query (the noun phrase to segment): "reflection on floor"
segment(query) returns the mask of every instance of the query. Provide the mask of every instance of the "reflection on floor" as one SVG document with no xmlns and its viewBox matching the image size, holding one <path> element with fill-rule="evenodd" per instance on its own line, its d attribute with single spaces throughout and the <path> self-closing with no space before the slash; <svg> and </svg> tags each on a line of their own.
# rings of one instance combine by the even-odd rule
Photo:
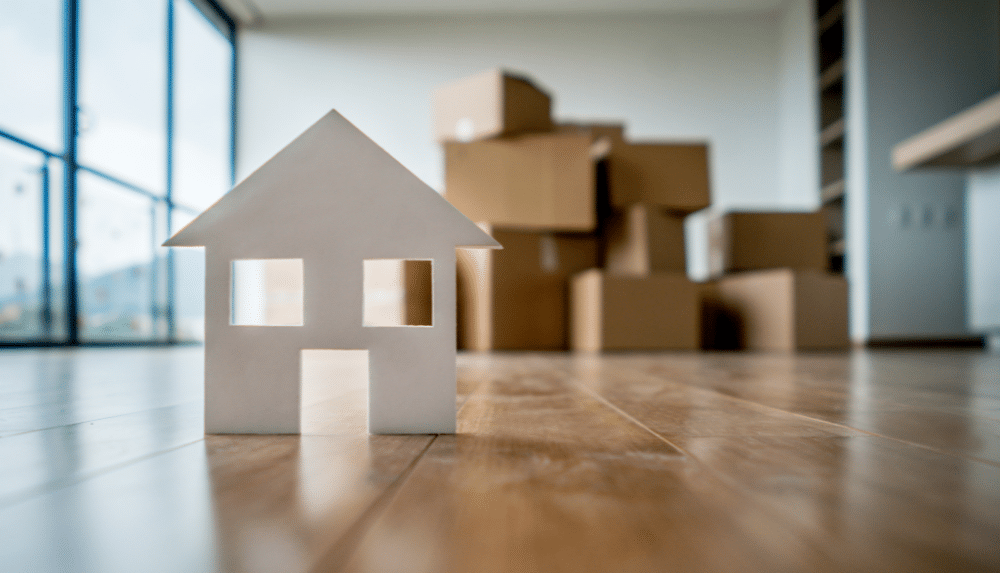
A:
<svg viewBox="0 0 1000 573">
<path fill-rule="evenodd" d="M 3 571 L 457 571 L 981 571 L 1000 567 L 1000 356 L 970 351 L 887 351 L 792 356 L 694 353 L 593 356 L 550 354 L 463 355 L 459 360 L 459 434 L 455 436 L 369 436 L 364 432 L 364 381 L 331 367 L 344 391 L 311 406 L 316 422 L 304 436 L 202 436 L 202 349 L 18 350 L 0 353 L 0 560 Z"/>
</svg>

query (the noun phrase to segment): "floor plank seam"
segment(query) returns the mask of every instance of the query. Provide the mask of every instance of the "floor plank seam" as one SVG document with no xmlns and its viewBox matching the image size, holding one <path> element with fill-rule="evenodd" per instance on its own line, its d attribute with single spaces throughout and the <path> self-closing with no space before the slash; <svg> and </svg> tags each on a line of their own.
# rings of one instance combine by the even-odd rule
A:
<svg viewBox="0 0 1000 573">
<path fill-rule="evenodd" d="M 943 455 L 964 460 L 969 460 L 983 463 L 1000 468 L 1000 462 L 960 453 L 951 452 L 928 445 L 870 431 L 813 417 L 744 398 L 729 395 L 710 389 L 676 380 L 668 380 L 671 382 L 706 392 L 711 392 L 725 398 L 758 406 L 766 409 L 784 413 L 796 417 L 814 422 L 860 433 L 868 437 L 880 438 L 934 452 Z M 639 370 L 629 369 L 630 372 L 649 377 L 654 377 L 650 374 Z"/>
<path fill-rule="evenodd" d="M 163 409 L 184 406 L 201 403 L 203 404 L 203 400 L 195 400 L 191 401 L 181 402 L 132 411 L 99 418 L 84 420 L 67 424 L 63 424 L 21 431 L 15 433 L 7 434 L 0 432 L 0 439 L 10 438 L 45 431 L 109 420 L 121 417 L 126 416 Z"/>
<path fill-rule="evenodd" d="M 41 487 L 25 490 L 19 494 L 8 497 L 0 500 L 0 510 L 5 509 L 34 498 L 61 490 L 127 467 L 192 445 L 204 441 L 204 436 L 196 440 L 144 455 L 83 474 L 74 478 L 57 480 Z"/>
<path fill-rule="evenodd" d="M 368 529 L 395 498 L 420 461 L 436 440 L 439 435 L 432 435 L 425 446 L 414 458 L 400 474 L 364 511 L 310 568 L 313 572 L 336 571 L 340 570 L 348 563 Z"/>
<path fill-rule="evenodd" d="M 711 475 L 721 483 L 742 495 L 777 522 L 785 524 L 790 530 L 799 534 L 811 546 L 818 552 L 834 563 L 840 563 L 818 534 L 809 531 L 780 513 L 774 511 L 751 491 L 747 490 L 712 468 L 686 449 L 674 443 L 631 415 L 583 384 L 574 383 L 586 393 L 590 395 L 624 418 L 627 422 L 632 423 L 653 436 L 657 439 L 674 448 L 703 469 L 707 475 Z"/>
</svg>

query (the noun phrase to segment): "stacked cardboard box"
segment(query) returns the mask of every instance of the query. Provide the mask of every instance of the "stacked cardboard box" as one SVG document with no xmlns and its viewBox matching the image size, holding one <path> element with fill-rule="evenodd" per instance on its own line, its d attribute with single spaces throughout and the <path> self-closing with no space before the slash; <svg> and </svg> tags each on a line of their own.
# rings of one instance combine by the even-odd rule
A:
<svg viewBox="0 0 1000 573">
<path fill-rule="evenodd" d="M 596 146 L 600 145 L 589 132 L 561 132 L 526 134 L 506 138 L 464 143 L 445 141 L 445 197 L 469 218 L 503 227 L 547 231 L 553 230 L 586 232 L 594 229 L 597 223 L 596 206 L 597 168 Z"/>
<path fill-rule="evenodd" d="M 700 341 L 700 329 L 699 286 L 690 281 L 684 272 L 660 272 L 642 276 L 617 275 L 598 269 L 591 269 L 573 276 L 571 289 L 572 321 L 572 349 L 585 351 L 667 349 L 698 349 Z"/>
<path fill-rule="evenodd" d="M 825 269 L 827 265 L 825 218 L 822 212 L 735 212 L 716 216 L 709 222 L 709 263 L 711 276 L 716 277 L 733 272 L 787 267 L 797 269 Z"/>
<path fill-rule="evenodd" d="M 477 349 L 598 349 L 696 348 L 700 331 L 697 289 L 686 277 L 683 216 L 709 205 L 708 150 L 705 144 L 635 143 L 625 139 L 623 126 L 615 124 L 557 124 L 551 120 L 551 97 L 529 79 L 495 69 L 439 88 L 434 97 L 435 134 L 445 151 L 445 197 L 469 218 L 483 223 L 505 248 L 498 252 L 472 252 L 459 255 L 459 338 L 461 347 Z"/>
<path fill-rule="evenodd" d="M 715 280 L 703 287 L 705 345 L 712 348 L 745 348 L 755 350 L 784 351 L 848 347 L 847 312 L 847 285 L 843 276 L 827 272 L 825 217 L 823 213 L 745 212 L 717 216 L 709 224 L 709 267 Z"/>
<path fill-rule="evenodd" d="M 459 343 L 461 347 L 473 350 L 512 349 L 559 350 L 567 348 L 567 281 L 574 273 L 596 266 L 598 259 L 598 244 L 594 236 L 584 234 L 522 231 L 483 226 L 503 246 L 503 250 L 480 250 L 460 251 L 458 258 Z"/>
<path fill-rule="evenodd" d="M 624 140 L 613 140 L 606 159 L 608 203 L 601 217 L 602 269 L 588 271 L 573 277 L 571 285 L 572 323 L 571 348 L 588 351 L 642 349 L 697 349 L 700 343 L 700 304 L 697 286 L 687 278 L 684 220 L 688 213 L 707 207 L 710 202 L 707 146 L 702 144 L 630 143 Z"/>
</svg>

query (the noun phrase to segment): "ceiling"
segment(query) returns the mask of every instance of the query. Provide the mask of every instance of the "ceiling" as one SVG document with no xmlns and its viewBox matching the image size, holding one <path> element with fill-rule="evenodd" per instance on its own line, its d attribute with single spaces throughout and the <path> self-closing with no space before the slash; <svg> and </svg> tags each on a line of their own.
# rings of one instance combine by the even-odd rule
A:
<svg viewBox="0 0 1000 573">
<path fill-rule="evenodd" d="M 682 12 L 743 12 L 771 10 L 782 4 L 783 0 L 220 0 L 221 4 L 239 21 L 246 23 L 262 20 L 326 16 L 405 14 L 439 14 L 580 13 L 659 13 Z"/>
</svg>

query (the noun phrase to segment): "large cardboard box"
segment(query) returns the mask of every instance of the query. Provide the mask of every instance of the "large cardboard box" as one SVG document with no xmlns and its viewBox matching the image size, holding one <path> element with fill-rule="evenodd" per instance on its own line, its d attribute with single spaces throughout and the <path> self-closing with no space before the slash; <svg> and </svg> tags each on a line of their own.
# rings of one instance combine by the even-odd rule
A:
<svg viewBox="0 0 1000 573">
<path fill-rule="evenodd" d="M 568 348 L 568 279 L 573 274 L 597 264 L 597 239 L 587 235 L 543 233 L 503 230 L 484 226 L 502 246 L 503 250 L 458 250 L 458 325 L 459 347 L 472 350 L 564 350 Z"/>
<path fill-rule="evenodd" d="M 822 212 L 803 213 L 783 212 L 741 212 L 722 215 L 709 221 L 709 273 L 716 277 L 728 272 L 774 268 L 826 269 L 828 264 L 826 248 L 826 221 Z"/>
<path fill-rule="evenodd" d="M 597 164 L 600 151 L 595 145 L 595 136 L 588 131 L 569 130 L 558 132 L 468 143 L 445 143 L 445 197 L 466 216 L 475 221 L 487 222 L 499 227 L 527 230 L 571 231 L 585 232 L 593 230 L 597 224 L 596 207 Z"/>
<path fill-rule="evenodd" d="M 645 276 L 653 272 L 686 272 L 684 217 L 655 206 L 646 204 L 635 204 L 611 216 L 604 227 L 603 244 L 604 267 L 611 274 L 622 275 Z"/>
<path fill-rule="evenodd" d="M 645 203 L 684 213 L 690 213 L 707 207 L 711 204 L 708 153 L 708 146 L 704 144 L 638 143 L 619 142 L 613 145 L 607 158 L 610 200 L 613 207 L 623 208 L 635 203 Z"/>
<path fill-rule="evenodd" d="M 465 142 L 499 136 L 505 136 L 529 132 L 548 131 L 554 127 L 551 118 L 551 97 L 527 78 L 497 68 L 455 81 L 435 90 L 433 101 L 433 112 L 435 137 L 439 142 L 450 141 L 460 141 Z"/>
<path fill-rule="evenodd" d="M 816 270 L 773 269 L 764 271 L 738 273 L 721 278 L 706 293 L 732 322 L 730 326 L 738 331 L 739 347 L 755 350 L 782 351 L 847 348 L 849 344 L 848 327 L 848 285 L 843 276 Z"/>
<path fill-rule="evenodd" d="M 644 278 L 612 276 L 598 269 L 590 269 L 571 278 L 571 348 L 582 351 L 672 349 L 697 349 L 700 344 L 700 288 L 682 273 L 656 273 Z"/>
</svg>

